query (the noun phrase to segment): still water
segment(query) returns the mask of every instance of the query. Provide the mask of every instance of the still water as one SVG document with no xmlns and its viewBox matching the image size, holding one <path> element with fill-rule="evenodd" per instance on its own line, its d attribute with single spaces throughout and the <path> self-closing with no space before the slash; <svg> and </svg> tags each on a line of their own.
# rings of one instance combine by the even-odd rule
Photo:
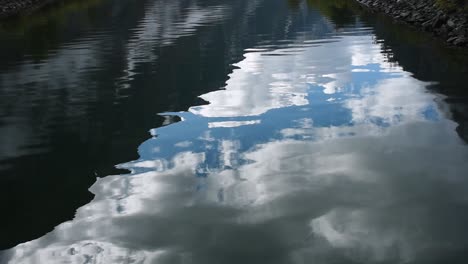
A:
<svg viewBox="0 0 468 264">
<path fill-rule="evenodd" d="M 0 263 L 283 263 L 466 263 L 468 248 L 468 59 L 466 51 L 450 49 L 425 35 L 372 14 L 346 0 L 170 0 L 87 0 L 61 3 L 34 15 L 0 23 L 0 248 Z"/>
</svg>

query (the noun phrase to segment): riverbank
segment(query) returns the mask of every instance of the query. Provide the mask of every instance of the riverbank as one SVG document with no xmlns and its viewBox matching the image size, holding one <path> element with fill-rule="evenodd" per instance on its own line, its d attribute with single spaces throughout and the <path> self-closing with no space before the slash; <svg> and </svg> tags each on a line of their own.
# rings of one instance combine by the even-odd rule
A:
<svg viewBox="0 0 468 264">
<path fill-rule="evenodd" d="M 449 8 L 440 4 L 445 1 L 429 0 L 356 0 L 373 11 L 385 13 L 398 21 L 405 22 L 428 32 L 430 32 L 439 37 L 444 39 L 449 45 L 464 47 L 468 47 L 468 12 L 462 8 Z"/>
<path fill-rule="evenodd" d="M 31 12 L 47 5 L 56 1 L 54 0 L 0 0 L 0 19 L 21 15 L 22 14 Z"/>
</svg>

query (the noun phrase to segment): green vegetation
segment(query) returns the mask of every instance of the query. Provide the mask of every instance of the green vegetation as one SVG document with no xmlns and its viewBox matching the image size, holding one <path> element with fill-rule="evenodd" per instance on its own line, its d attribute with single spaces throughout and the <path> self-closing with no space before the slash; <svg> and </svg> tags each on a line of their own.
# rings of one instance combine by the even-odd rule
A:
<svg viewBox="0 0 468 264">
<path fill-rule="evenodd" d="M 68 18 L 69 14 L 77 10 L 89 9 L 103 2 L 103 0 L 68 0 L 66 1 L 60 0 L 40 10 L 40 11 L 25 15 L 21 15 L 18 17 L 0 23 L 0 31 L 13 32 L 23 34 L 28 31 L 38 30 L 36 28 L 46 25 L 52 21 L 63 21 L 57 24 L 61 26 L 64 25 L 66 20 L 71 20 Z"/>
<path fill-rule="evenodd" d="M 441 8 L 449 11 L 453 11 L 459 9 L 463 10 L 466 12 L 468 12 L 468 0 L 436 0 L 437 5 L 441 7 Z"/>
<path fill-rule="evenodd" d="M 70 32 L 79 25 L 80 28 L 93 28 L 99 23 L 101 15 L 98 11 L 91 12 L 83 12 L 80 17 L 69 15 L 78 10 L 89 10 L 107 0 L 60 0 L 52 4 L 42 9 L 42 10 L 3 21 L 0 24 L 0 33 L 5 36 L 8 35 L 15 39 L 20 36 L 23 36 L 22 41 L 15 44 L 22 46 L 35 60 L 39 61 L 47 57 L 48 51 L 56 48 L 60 44 L 63 37 L 60 32 Z"/>
</svg>

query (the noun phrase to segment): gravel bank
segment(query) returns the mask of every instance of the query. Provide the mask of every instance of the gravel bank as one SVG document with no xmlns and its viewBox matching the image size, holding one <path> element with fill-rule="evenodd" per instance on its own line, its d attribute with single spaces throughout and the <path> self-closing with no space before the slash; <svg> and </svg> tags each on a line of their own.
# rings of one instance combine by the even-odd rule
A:
<svg viewBox="0 0 468 264">
<path fill-rule="evenodd" d="M 456 10 L 448 11 L 444 10 L 437 5 L 434 0 L 357 0 L 358 2 L 374 11 L 381 12 L 391 16 L 395 19 L 415 26 L 442 38 L 449 44 L 455 46 L 468 47 L 468 12 L 461 10 Z"/>
<path fill-rule="evenodd" d="M 0 0 L 0 19 L 19 15 L 25 13 L 27 13 L 42 7 L 55 1 L 53 0 Z"/>
</svg>

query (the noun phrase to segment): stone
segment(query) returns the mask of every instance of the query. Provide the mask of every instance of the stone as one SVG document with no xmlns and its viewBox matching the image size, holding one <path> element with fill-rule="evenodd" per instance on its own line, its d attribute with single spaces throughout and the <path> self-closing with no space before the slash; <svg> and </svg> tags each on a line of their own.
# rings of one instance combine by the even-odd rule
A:
<svg viewBox="0 0 468 264">
<path fill-rule="evenodd" d="M 439 30 L 439 33 L 442 35 L 444 35 L 448 34 L 449 31 L 446 25 L 445 24 L 441 26 Z"/>
<path fill-rule="evenodd" d="M 458 37 L 454 36 L 456 37 L 450 37 L 448 40 L 447 38 L 447 43 L 452 43 L 458 39 Z"/>
<path fill-rule="evenodd" d="M 439 6 L 434 2 L 437 0 L 356 0 L 359 2 L 366 5 L 370 10 L 378 12 L 383 12 L 401 22 L 405 22 L 411 24 L 415 27 L 431 32 L 444 38 L 446 42 L 452 45 L 463 46 L 468 46 L 468 15 L 465 11 L 459 10 L 455 10 L 449 13 L 439 8 Z"/>
<path fill-rule="evenodd" d="M 452 19 L 450 19 L 447 21 L 447 25 L 452 28 L 454 28 L 456 24 L 455 23 Z"/>
<path fill-rule="evenodd" d="M 433 20 L 432 27 L 434 28 L 438 28 L 443 25 L 445 21 L 439 16 L 437 17 Z"/>
<path fill-rule="evenodd" d="M 453 44 L 457 46 L 466 46 L 464 45 L 468 44 L 468 39 L 464 37 L 458 37 L 457 39 L 453 41 Z"/>
<path fill-rule="evenodd" d="M 400 17 L 405 18 L 409 16 L 410 14 L 410 12 L 404 12 L 400 14 Z"/>
<path fill-rule="evenodd" d="M 422 26 L 425 28 L 431 26 L 432 22 L 431 20 L 428 20 L 424 22 L 423 21 Z"/>
</svg>

